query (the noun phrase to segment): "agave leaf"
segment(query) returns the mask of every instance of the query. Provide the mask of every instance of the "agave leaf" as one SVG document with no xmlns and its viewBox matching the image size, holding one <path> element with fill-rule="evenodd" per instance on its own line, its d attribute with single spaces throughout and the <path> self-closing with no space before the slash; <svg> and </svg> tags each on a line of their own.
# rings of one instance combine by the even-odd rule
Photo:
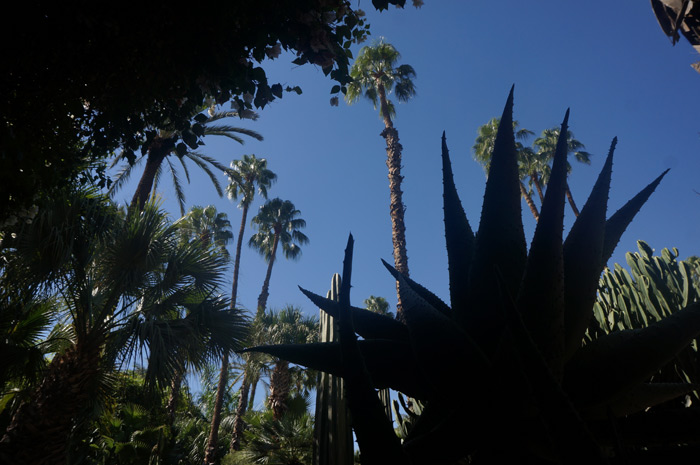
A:
<svg viewBox="0 0 700 465">
<path fill-rule="evenodd" d="M 499 295 L 496 271 L 502 275 L 508 295 L 517 295 L 525 266 L 527 250 L 522 222 L 522 218 L 517 157 L 512 121 L 513 101 L 513 89 L 512 87 L 501 118 L 494 145 L 490 170 L 486 186 L 481 216 L 469 278 L 468 288 L 470 300 L 468 313 L 464 315 L 463 326 L 488 355 L 495 351 L 495 343 L 503 330 L 503 316 L 494 306 L 494 296 Z"/>
<path fill-rule="evenodd" d="M 569 110 L 566 110 L 555 152 L 550 179 L 543 201 L 541 212 L 532 241 L 517 305 L 528 331 L 553 374 L 560 380 L 563 371 L 564 333 L 564 272 L 562 242 L 562 236 L 567 178 L 567 141 Z"/>
<path fill-rule="evenodd" d="M 541 417 L 547 427 L 562 463 L 600 464 L 605 463 L 600 449 L 593 436 L 553 374 L 529 333 L 513 301 L 505 292 L 505 287 L 500 291 L 504 294 L 502 310 L 504 312 L 508 331 L 514 345 L 514 351 L 527 378 L 531 392 L 540 411 Z"/>
<path fill-rule="evenodd" d="M 589 411 L 585 412 L 586 418 L 602 420 L 608 418 L 609 413 L 617 417 L 622 417 L 646 410 L 646 409 L 687 394 L 698 389 L 697 385 L 685 383 L 640 383 L 617 397 L 606 404 L 602 404 Z"/>
<path fill-rule="evenodd" d="M 648 379 L 670 361 L 700 334 L 700 301 L 644 328 L 613 332 L 592 341 L 578 351 L 567 364 L 564 382 L 564 387 L 576 404 L 585 409 L 611 401 L 623 392 Z"/>
<path fill-rule="evenodd" d="M 491 370 L 488 359 L 467 334 L 456 325 L 453 320 L 435 309 L 415 291 L 409 285 L 403 275 L 398 274 L 400 296 L 403 306 L 404 316 L 409 333 L 409 339 L 415 356 L 415 360 L 428 381 L 434 388 L 432 399 L 443 399 L 445 390 L 452 386 L 453 378 L 444 375 L 457 367 L 479 378 L 488 378 Z M 484 389 L 482 383 L 473 383 L 466 386 L 464 395 L 468 398 L 485 392 L 472 392 Z"/>
<path fill-rule="evenodd" d="M 577 349 L 581 347 L 582 340 L 592 315 L 591 309 L 595 301 L 599 278 L 604 265 L 602 254 L 607 206 L 611 180 L 613 157 L 617 137 L 612 142 L 604 165 L 587 201 L 573 225 L 564 244 L 565 304 L 565 360 L 569 359 Z"/>
<path fill-rule="evenodd" d="M 455 317 L 458 322 L 463 322 L 466 309 L 468 304 L 467 285 L 470 265 L 474 249 L 475 238 L 459 198 L 454 181 L 451 163 L 447 146 L 445 133 L 443 131 L 442 140 L 443 199 L 444 211 L 445 234 L 448 262 L 449 283 L 451 307 L 456 313 Z"/>
<path fill-rule="evenodd" d="M 399 276 L 404 279 L 411 289 L 415 292 L 430 305 L 444 315 L 451 318 L 452 310 L 442 300 L 426 288 L 414 281 L 410 278 L 400 273 L 391 265 L 382 259 L 382 263 L 397 281 L 400 281 Z"/>
<path fill-rule="evenodd" d="M 408 342 L 408 331 L 405 325 L 391 317 L 360 308 L 350 306 L 355 333 L 366 339 L 389 339 L 401 342 Z M 331 299 L 324 298 L 300 287 L 300 290 L 317 306 L 334 318 L 338 318 L 341 307 L 339 302 Z"/>
<path fill-rule="evenodd" d="M 674 450 L 679 444 L 700 445 L 700 412 L 691 408 L 679 408 L 677 409 L 660 409 L 628 416 L 617 420 L 618 437 L 616 439 L 626 445 L 648 447 L 652 449 L 656 446 L 670 445 L 674 446 L 669 450 Z M 606 432 L 609 428 L 609 421 L 594 425 L 594 429 L 605 442 Z M 697 454 L 693 461 L 679 462 L 671 462 L 664 460 L 649 463 L 697 463 Z M 607 442 L 612 442 L 613 438 L 607 438 Z M 664 452 L 668 452 L 669 448 L 664 448 Z"/>
<path fill-rule="evenodd" d="M 622 207 L 606 221 L 604 242 L 603 249 L 602 263 L 605 264 L 611 257 L 622 235 L 634 217 L 651 195 L 669 170 L 667 169 L 658 177 L 635 196 Z"/>
<path fill-rule="evenodd" d="M 380 389 L 388 388 L 396 390 L 418 399 L 426 399 L 428 388 L 425 378 L 421 373 L 416 371 L 417 363 L 411 353 L 411 349 L 408 343 L 399 343 L 394 341 L 374 339 L 375 340 L 359 340 L 358 345 L 368 373 L 375 388 Z M 341 376 L 343 372 L 343 361 L 339 342 L 326 342 L 306 344 L 286 344 L 249 347 L 240 352 L 260 352 L 312 369 L 328 373 L 335 376 Z"/>
<path fill-rule="evenodd" d="M 487 436 L 492 436 L 492 430 L 486 428 L 478 418 L 465 411 L 461 403 L 443 403 L 428 402 L 406 439 L 403 446 L 413 463 L 420 464 L 449 463 L 455 463 L 460 459 L 474 452 Z M 459 447 L 454 446 L 459 443 Z"/>
<path fill-rule="evenodd" d="M 398 438 L 394 432 L 392 423 L 385 413 L 385 409 L 376 392 L 362 355 L 354 329 L 350 307 L 350 295 L 352 266 L 353 238 L 350 233 L 345 253 L 339 300 L 341 307 L 338 318 L 339 340 L 343 365 L 343 376 L 345 383 L 355 436 L 363 455 L 363 461 L 367 464 L 406 463 L 407 459 Z"/>
</svg>

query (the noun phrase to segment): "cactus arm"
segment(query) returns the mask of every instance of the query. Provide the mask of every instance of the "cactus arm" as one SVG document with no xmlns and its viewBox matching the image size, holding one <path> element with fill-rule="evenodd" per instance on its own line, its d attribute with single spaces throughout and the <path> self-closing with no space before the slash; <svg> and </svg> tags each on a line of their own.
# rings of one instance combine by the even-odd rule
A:
<svg viewBox="0 0 700 465">
<path fill-rule="evenodd" d="M 501 313 L 493 308 L 493 296 L 498 295 L 498 287 L 495 273 L 497 269 L 502 273 L 509 295 L 517 295 L 525 266 L 527 251 L 522 221 L 521 198 L 516 148 L 513 130 L 513 89 L 512 87 L 500 121 L 494 145 L 491 164 L 485 191 L 481 216 L 469 278 L 468 287 L 470 299 L 468 311 L 464 316 L 463 326 L 489 356 L 495 349 L 495 343 L 502 331 L 504 324 Z"/>
<path fill-rule="evenodd" d="M 607 207 L 611 180 L 614 151 L 617 143 L 617 137 L 612 142 L 605 162 L 591 193 L 580 214 L 576 219 L 564 243 L 565 307 L 565 360 L 568 360 L 581 345 L 586 330 L 593 314 L 591 310 L 595 301 L 599 277 L 603 267 L 602 254 Z"/>
<path fill-rule="evenodd" d="M 463 321 L 464 317 L 461 313 L 465 312 L 468 304 L 467 287 L 468 278 L 474 247 L 475 238 L 462 205 L 455 186 L 450 158 L 446 140 L 445 132 L 443 132 L 442 141 L 443 201 L 446 245 L 448 261 L 449 284 L 451 308 L 454 309 L 456 321 Z"/>
<path fill-rule="evenodd" d="M 540 215 L 531 244 L 517 305 L 528 331 L 555 377 L 560 380 L 563 370 L 564 334 L 564 274 L 562 236 L 567 179 L 567 142 L 569 111 L 567 109 L 561 128 L 555 152 L 550 179 L 543 201 Z"/>
<path fill-rule="evenodd" d="M 406 327 L 400 322 L 388 316 L 379 314 L 365 309 L 350 306 L 355 330 L 357 334 L 366 339 L 372 338 L 397 340 L 399 342 L 408 342 L 408 332 Z M 302 293 L 325 312 L 337 320 L 341 307 L 340 303 L 334 300 L 325 298 L 299 287 Z"/>
</svg>

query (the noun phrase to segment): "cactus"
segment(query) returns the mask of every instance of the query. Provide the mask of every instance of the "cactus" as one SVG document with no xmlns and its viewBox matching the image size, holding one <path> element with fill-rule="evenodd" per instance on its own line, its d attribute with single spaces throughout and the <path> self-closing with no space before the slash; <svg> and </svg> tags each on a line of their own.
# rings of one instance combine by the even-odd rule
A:
<svg viewBox="0 0 700 465">
<path fill-rule="evenodd" d="M 338 302 L 301 289 L 315 304 L 339 320 L 339 341 L 305 345 L 272 346 L 249 348 L 345 378 L 354 429 L 364 464 L 535 463 L 593 464 L 650 462 L 659 452 L 672 464 L 677 457 L 690 455 L 700 440 L 700 415 L 690 409 L 656 411 L 650 406 L 686 391 L 649 382 L 653 375 L 670 361 L 700 333 L 700 303 L 694 303 L 645 328 L 617 331 L 583 343 L 592 318 L 599 276 L 627 226 L 663 178 L 665 172 L 610 217 L 606 215 L 615 139 L 591 194 L 564 241 L 563 224 L 566 183 L 566 140 L 559 140 L 541 213 L 529 250 L 523 232 L 515 143 L 512 127 L 513 92 L 511 88 L 497 134 L 478 231 L 473 233 L 456 191 L 444 132 L 442 142 L 443 192 L 450 299 L 449 305 L 424 287 L 385 264 L 401 289 L 405 320 L 400 322 L 350 305 L 353 239 L 349 237 L 343 264 L 342 284 Z M 407 437 L 399 441 L 376 395 L 376 390 L 388 387 L 423 402 L 424 408 Z M 568 109 L 559 133 L 568 133 Z M 638 400 L 623 409 L 619 405 L 632 396 Z"/>
<path fill-rule="evenodd" d="M 320 371 L 317 386 L 314 432 L 314 442 L 313 465 L 352 465 L 353 461 L 354 449 L 347 402 L 344 392 L 343 378 Z M 337 341 L 337 325 L 331 315 L 320 310 L 320 339 L 322 343 Z M 340 275 L 336 273 L 332 279 L 331 288 L 326 295 L 328 300 L 338 301 L 340 289 Z"/>
<path fill-rule="evenodd" d="M 626 259 L 630 272 L 616 263 L 612 269 L 606 269 L 600 279 L 597 301 L 594 306 L 595 323 L 589 330 L 590 337 L 597 337 L 615 331 L 646 327 L 671 315 L 692 303 L 700 301 L 700 284 L 692 278 L 700 269 L 700 264 L 691 262 L 677 260 L 679 253 L 677 249 L 664 248 L 659 256 L 654 256 L 652 249 L 645 241 L 637 241 L 638 252 L 626 254 Z M 697 341 L 678 354 L 674 361 L 663 369 L 655 376 L 657 380 L 670 383 L 690 382 L 700 386 L 700 360 L 697 353 Z"/>
</svg>

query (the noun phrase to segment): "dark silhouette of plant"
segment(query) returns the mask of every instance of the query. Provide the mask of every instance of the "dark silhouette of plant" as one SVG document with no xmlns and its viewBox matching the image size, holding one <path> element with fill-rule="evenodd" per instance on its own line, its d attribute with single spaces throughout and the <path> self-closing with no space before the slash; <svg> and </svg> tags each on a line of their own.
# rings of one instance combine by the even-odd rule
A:
<svg viewBox="0 0 700 465">
<path fill-rule="evenodd" d="M 345 377 L 354 430 L 365 465 L 390 463 L 435 464 L 468 460 L 472 463 L 550 463 L 571 464 L 652 463 L 655 457 L 664 457 L 665 462 L 696 459 L 695 446 L 700 440 L 700 414 L 686 409 L 658 412 L 646 409 L 668 398 L 667 388 L 651 378 L 700 334 L 700 303 L 694 303 L 645 328 L 615 332 L 582 344 L 592 318 L 599 276 L 626 228 L 666 173 L 662 174 L 608 219 L 606 215 L 615 140 L 586 204 L 564 240 L 563 227 L 567 175 L 566 140 L 560 137 L 540 216 L 529 251 L 522 226 L 518 166 L 512 124 L 512 89 L 501 120 L 493 155 L 478 232 L 472 232 L 455 187 L 444 133 L 442 150 L 445 223 L 450 290 L 450 305 L 422 286 L 385 264 L 399 284 L 404 301 L 405 323 L 350 305 L 353 239 L 350 235 L 345 255 L 339 303 L 303 290 L 315 304 L 338 319 L 340 340 L 336 343 L 271 346 L 247 349 L 287 358 L 291 362 Z M 424 409 L 406 438 L 400 442 L 384 412 L 375 390 L 390 387 L 424 403 Z M 648 393 L 631 414 L 615 416 L 616 406 L 637 391 Z M 455 370 L 471 379 L 459 386 L 459 397 L 445 395 L 455 390 Z M 560 133 L 567 134 L 569 114 L 567 110 Z"/>
</svg>

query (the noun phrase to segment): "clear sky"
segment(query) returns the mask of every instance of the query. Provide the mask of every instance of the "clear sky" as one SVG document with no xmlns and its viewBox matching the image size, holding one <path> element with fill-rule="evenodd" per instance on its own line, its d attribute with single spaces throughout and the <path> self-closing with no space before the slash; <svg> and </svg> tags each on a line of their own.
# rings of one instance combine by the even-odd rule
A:
<svg viewBox="0 0 700 465">
<path fill-rule="evenodd" d="M 591 2 L 426 0 L 421 10 L 410 6 L 377 13 L 368 0 L 359 3 L 366 10 L 374 40 L 382 36 L 402 53 L 401 61 L 416 68 L 417 97 L 397 107 L 396 125 L 403 148 L 404 199 L 410 276 L 449 303 L 447 264 L 443 233 L 440 136 L 446 130 L 457 187 L 473 229 L 478 227 L 485 180 L 482 168 L 471 158 L 477 127 L 500 114 L 511 86 L 515 85 L 514 117 L 524 127 L 537 133 L 560 124 L 567 108 L 571 108 L 570 129 L 593 155 L 591 166 L 574 164 L 570 184 L 577 203 L 582 207 L 601 168 L 613 137 L 618 136 L 609 215 L 666 169 L 672 169 L 623 237 L 612 261 L 624 263 L 624 252 L 635 251 L 638 238 L 647 241 L 656 251 L 677 246 L 682 259 L 700 252 L 700 182 L 700 75 L 689 66 L 700 57 L 683 38 L 673 47 L 658 25 L 648 1 Z M 253 129 L 265 136 L 262 142 L 249 140 L 242 146 L 225 138 L 209 137 L 201 151 L 227 164 L 247 153 L 266 158 L 279 179 L 268 195 L 292 201 L 308 223 L 304 233 L 311 239 L 298 262 L 278 259 L 273 270 L 268 307 L 278 309 L 287 304 L 298 305 L 310 314 L 319 312 L 298 290 L 298 285 L 322 295 L 329 289 L 332 274 L 341 271 L 344 246 L 351 231 L 355 239 L 352 303 L 359 306 L 368 295 L 383 296 L 394 306 L 396 301 L 394 282 L 379 260 L 393 263 L 385 143 L 379 135 L 384 126 L 369 101 L 329 106 L 331 83 L 317 67 L 292 65 L 290 55 L 265 63 L 270 81 L 303 88 L 303 95 L 290 94 L 261 111 L 258 121 L 231 121 L 237 125 Z M 212 204 L 228 215 L 236 235 L 241 216 L 234 202 L 218 196 L 210 183 L 191 165 L 192 182 L 186 189 L 188 206 Z M 253 250 L 243 249 L 238 301 L 245 308 L 254 310 L 267 265 Z M 164 177 L 161 187 L 165 207 L 176 219 L 179 215 L 172 187 Z M 532 218 L 523 201 L 523 216 L 528 242 L 535 227 Z M 136 181 L 115 195 L 121 203 L 131 199 Z M 253 215 L 263 200 L 258 199 L 251 210 Z M 574 214 L 566 211 L 569 226 Z M 249 226 L 245 239 L 254 231 Z"/>
</svg>

